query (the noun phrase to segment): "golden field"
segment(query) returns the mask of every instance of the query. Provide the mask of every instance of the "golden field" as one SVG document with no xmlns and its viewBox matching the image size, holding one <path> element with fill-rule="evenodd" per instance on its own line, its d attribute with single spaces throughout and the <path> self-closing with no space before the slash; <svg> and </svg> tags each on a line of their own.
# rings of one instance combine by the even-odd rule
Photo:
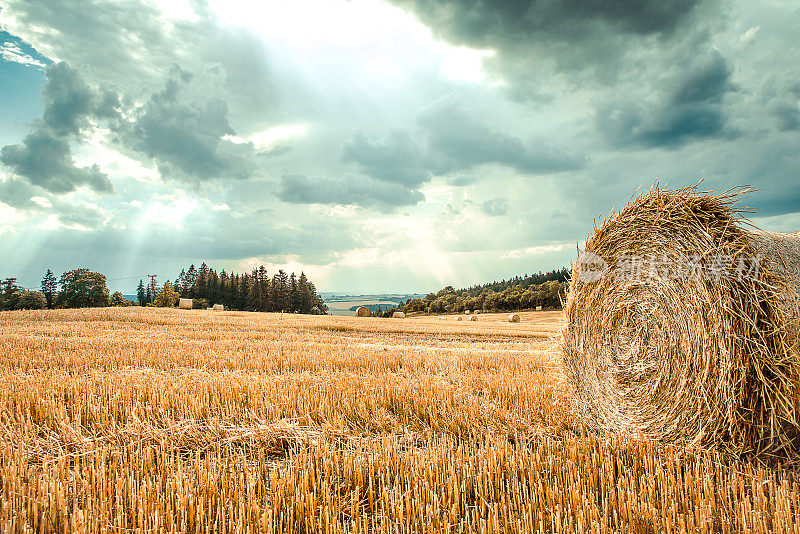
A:
<svg viewBox="0 0 800 534">
<path fill-rule="evenodd" d="M 101 309 L 0 313 L 0 478 L 0 527 L 5 532 L 661 532 L 799 532 L 800 490 L 797 471 L 740 462 L 713 452 L 684 449 L 635 439 L 586 433 L 573 410 L 561 370 L 558 335 L 564 318 L 559 312 L 524 313 L 519 324 L 505 323 L 506 314 L 480 315 L 478 322 L 423 317 L 404 320 L 141 308 Z"/>
</svg>

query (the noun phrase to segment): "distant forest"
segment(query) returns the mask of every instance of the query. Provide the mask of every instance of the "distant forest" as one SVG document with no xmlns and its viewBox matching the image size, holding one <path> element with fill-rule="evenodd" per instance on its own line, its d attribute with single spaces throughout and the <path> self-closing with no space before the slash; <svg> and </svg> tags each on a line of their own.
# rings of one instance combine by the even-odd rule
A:
<svg viewBox="0 0 800 534">
<path fill-rule="evenodd" d="M 450 285 L 435 293 L 430 293 L 423 298 L 412 299 L 399 306 L 396 310 L 405 312 L 452 313 L 461 313 L 467 310 L 504 311 L 512 311 L 536 308 L 538 306 L 545 308 L 560 309 L 567 287 L 570 270 L 566 267 L 549 272 L 513 277 L 513 278 L 456 290 Z M 376 315 L 390 315 L 395 309 L 377 312 Z"/>
<path fill-rule="evenodd" d="M 20 286 L 14 276 L 0 280 L 0 310 L 71 308 L 139 305 L 144 306 L 173 307 L 177 305 L 179 298 L 192 298 L 194 308 L 205 308 L 215 304 L 223 304 L 226 308 L 235 310 L 293 312 L 312 314 L 327 314 L 327 308 L 310 280 L 301 272 L 300 277 L 280 270 L 271 277 L 263 266 L 249 274 L 230 274 L 223 270 L 219 273 L 203 263 L 198 270 L 193 265 L 181 272 L 174 282 L 166 281 L 162 284 L 158 284 L 155 276 L 151 277 L 146 285 L 141 278 L 137 290 L 136 302 L 124 298 L 120 292 L 109 293 L 105 275 L 84 268 L 67 271 L 57 278 L 51 270 L 47 270 L 41 282 L 41 291 L 26 289 Z"/>
<path fill-rule="evenodd" d="M 270 277 L 264 266 L 244 274 L 227 273 L 224 269 L 218 273 L 203 262 L 198 270 L 193 264 L 187 269 L 183 269 L 173 283 L 167 281 L 158 291 L 163 293 L 168 289 L 174 292 L 174 296 L 169 300 L 177 302 L 178 297 L 196 299 L 195 307 L 206 307 L 212 304 L 223 304 L 226 309 L 264 312 L 296 312 L 306 314 L 326 314 L 327 308 L 312 282 L 301 272 L 300 276 L 280 270 Z M 146 285 L 141 279 L 137 291 L 137 299 L 140 305 L 158 301 L 157 290 L 153 283 Z"/>
</svg>

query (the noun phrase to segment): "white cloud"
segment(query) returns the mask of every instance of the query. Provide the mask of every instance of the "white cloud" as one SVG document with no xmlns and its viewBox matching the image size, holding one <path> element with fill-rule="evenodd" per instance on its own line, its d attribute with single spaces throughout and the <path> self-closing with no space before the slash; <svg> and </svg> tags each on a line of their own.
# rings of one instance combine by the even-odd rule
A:
<svg viewBox="0 0 800 534">
<path fill-rule="evenodd" d="M 272 148 L 282 141 L 286 141 L 292 138 L 300 137 L 306 134 L 308 130 L 307 126 L 303 124 L 288 124 L 275 126 L 253 134 L 247 137 L 242 137 L 230 135 L 223 136 L 223 139 L 239 144 L 251 142 L 257 150 L 262 150 Z"/>
<path fill-rule="evenodd" d="M 181 227 L 184 220 L 197 209 L 199 202 L 195 199 L 184 196 L 176 198 L 170 199 L 165 197 L 147 203 L 146 207 L 143 211 L 139 221 L 139 226 L 151 224 L 159 224 L 170 225 L 176 227 Z"/>
<path fill-rule="evenodd" d="M 750 28 L 740 36 L 738 43 L 738 47 L 744 47 L 749 45 L 755 40 L 756 36 L 760 29 L 760 26 L 755 26 Z"/>
<path fill-rule="evenodd" d="M 41 196 L 34 196 L 29 199 L 33 202 L 44 208 L 52 208 L 52 204 L 49 199 L 46 198 Z"/>
<path fill-rule="evenodd" d="M 501 259 L 516 259 L 528 256 L 533 256 L 551 253 L 560 251 L 576 244 L 574 243 L 560 243 L 562 244 L 544 245 L 510 250 L 500 255 Z"/>
<path fill-rule="evenodd" d="M 484 81 L 485 75 L 483 68 L 483 59 L 495 55 L 494 50 L 478 50 L 462 46 L 457 47 L 450 47 L 444 51 L 441 67 L 441 72 L 446 78 L 456 81 L 465 81 L 477 83 Z"/>
<path fill-rule="evenodd" d="M 0 56 L 3 60 L 37 68 L 43 69 L 47 66 L 42 62 L 25 53 L 19 45 L 9 41 L 7 41 L 0 44 Z"/>
</svg>

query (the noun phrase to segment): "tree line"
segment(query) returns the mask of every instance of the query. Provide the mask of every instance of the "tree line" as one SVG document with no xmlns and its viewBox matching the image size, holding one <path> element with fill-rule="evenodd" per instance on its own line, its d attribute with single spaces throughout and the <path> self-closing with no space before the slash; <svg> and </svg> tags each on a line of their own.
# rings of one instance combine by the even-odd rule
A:
<svg viewBox="0 0 800 534">
<path fill-rule="evenodd" d="M 29 290 L 20 286 L 14 276 L 0 280 L 0 310 L 71 308 L 117 306 L 151 306 L 174 307 L 180 298 L 191 298 L 195 308 L 204 308 L 214 304 L 222 304 L 228 309 L 254 311 L 280 311 L 313 314 L 327 314 L 327 308 L 312 282 L 301 272 L 300 276 L 280 270 L 271 277 L 263 266 L 247 274 L 227 273 L 224 269 L 219 273 L 203 263 L 199 270 L 192 266 L 181 272 L 174 282 L 168 280 L 162 285 L 158 285 L 156 276 L 151 277 L 147 285 L 140 279 L 135 302 L 124 298 L 120 292 L 109 293 L 105 275 L 83 268 L 66 271 L 58 278 L 48 268 L 41 282 L 41 290 Z"/>
<path fill-rule="evenodd" d="M 302 271 L 298 277 L 294 272 L 290 274 L 281 269 L 270 277 L 264 265 L 245 274 L 227 273 L 224 269 L 219 272 L 203 263 L 198 270 L 193 264 L 187 269 L 182 269 L 177 278 L 172 282 L 168 280 L 158 289 L 153 278 L 147 285 L 141 278 L 137 290 L 137 300 L 140 305 L 166 305 L 181 298 L 193 298 L 195 307 L 206 307 L 212 304 L 223 304 L 227 309 L 266 312 L 294 312 L 306 314 L 327 314 L 327 307 L 317 293 L 314 285 Z"/>
<path fill-rule="evenodd" d="M 423 298 L 412 299 L 389 310 L 379 310 L 371 315 L 380 316 L 390 316 L 393 311 L 436 313 L 462 313 L 467 310 L 480 310 L 492 312 L 533 309 L 539 306 L 552 309 L 560 309 L 566 294 L 570 270 L 566 267 L 545 273 L 539 272 L 534 274 L 514 277 L 510 279 L 459 289 L 448 286 L 435 293 L 430 293 Z"/>
</svg>

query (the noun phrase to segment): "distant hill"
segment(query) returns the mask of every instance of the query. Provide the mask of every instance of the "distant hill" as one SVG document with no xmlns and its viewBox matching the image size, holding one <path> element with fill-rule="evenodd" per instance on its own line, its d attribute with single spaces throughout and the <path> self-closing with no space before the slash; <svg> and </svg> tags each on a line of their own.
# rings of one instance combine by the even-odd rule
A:
<svg viewBox="0 0 800 534">
<path fill-rule="evenodd" d="M 526 309 L 531 309 L 541 306 L 545 308 L 560 308 L 571 270 L 565 267 L 545 273 L 541 272 L 459 289 L 448 286 L 435 293 L 430 293 L 424 297 L 408 300 L 401 309 L 406 312 L 450 313 L 455 312 L 461 313 L 466 310 L 511 311 Z"/>
</svg>

